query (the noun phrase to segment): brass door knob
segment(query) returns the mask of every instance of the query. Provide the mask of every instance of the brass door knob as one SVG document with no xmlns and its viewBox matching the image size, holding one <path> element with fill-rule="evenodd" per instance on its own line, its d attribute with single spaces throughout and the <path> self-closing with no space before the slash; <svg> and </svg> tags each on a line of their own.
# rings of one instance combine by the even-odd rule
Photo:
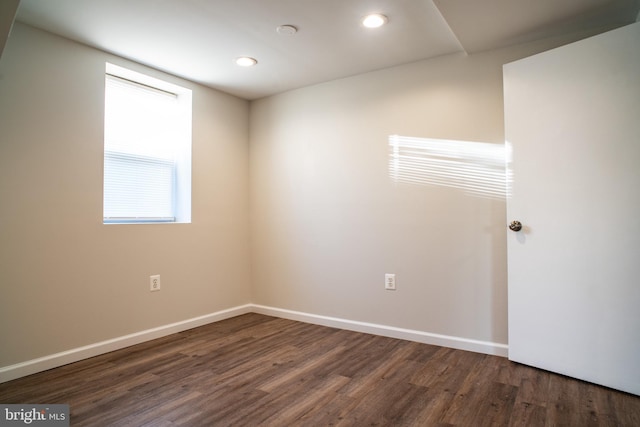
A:
<svg viewBox="0 0 640 427">
<path fill-rule="evenodd" d="M 522 228 L 522 224 L 520 221 L 514 220 L 508 225 L 509 229 L 515 232 L 517 232 L 521 230 Z"/>
</svg>

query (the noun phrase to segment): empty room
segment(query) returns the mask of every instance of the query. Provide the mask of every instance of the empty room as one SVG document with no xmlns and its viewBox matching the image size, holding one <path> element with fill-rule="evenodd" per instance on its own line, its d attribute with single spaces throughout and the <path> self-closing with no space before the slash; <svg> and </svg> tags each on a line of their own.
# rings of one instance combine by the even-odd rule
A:
<svg viewBox="0 0 640 427">
<path fill-rule="evenodd" d="M 82 426 L 640 426 L 640 167 L 640 2 L 636 0 L 513 1 L 493 0 L 3 0 L 0 4 L 0 425 Z"/>
</svg>

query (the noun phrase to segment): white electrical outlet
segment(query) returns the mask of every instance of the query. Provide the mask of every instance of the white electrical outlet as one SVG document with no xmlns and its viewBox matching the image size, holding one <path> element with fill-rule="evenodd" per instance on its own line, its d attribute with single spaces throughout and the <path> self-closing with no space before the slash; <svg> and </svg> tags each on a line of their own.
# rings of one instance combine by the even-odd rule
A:
<svg viewBox="0 0 640 427">
<path fill-rule="evenodd" d="M 150 276 L 150 291 L 159 291 L 161 288 L 160 275 L 154 275 Z"/>
<path fill-rule="evenodd" d="M 385 289 L 388 290 L 396 290 L 396 281 L 395 274 L 391 274 L 387 273 L 389 274 L 385 274 Z"/>
</svg>

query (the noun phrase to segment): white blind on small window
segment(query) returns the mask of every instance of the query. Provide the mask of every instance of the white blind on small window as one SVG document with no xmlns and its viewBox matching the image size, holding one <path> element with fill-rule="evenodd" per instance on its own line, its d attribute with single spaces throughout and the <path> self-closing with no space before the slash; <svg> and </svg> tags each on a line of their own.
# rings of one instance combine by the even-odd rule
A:
<svg viewBox="0 0 640 427">
<path fill-rule="evenodd" d="M 106 75 L 105 106 L 104 185 L 104 222 L 116 222 L 175 221 L 176 213 L 176 180 L 177 150 L 175 140 L 180 137 L 177 95 L 148 86 L 110 75 Z"/>
<path fill-rule="evenodd" d="M 105 210 L 105 220 L 114 222 L 127 220 L 140 221 L 149 220 L 164 221 L 175 221 L 174 209 L 176 165 L 173 161 L 144 156 L 127 154 L 105 150 L 105 192 L 104 196 Z"/>
</svg>

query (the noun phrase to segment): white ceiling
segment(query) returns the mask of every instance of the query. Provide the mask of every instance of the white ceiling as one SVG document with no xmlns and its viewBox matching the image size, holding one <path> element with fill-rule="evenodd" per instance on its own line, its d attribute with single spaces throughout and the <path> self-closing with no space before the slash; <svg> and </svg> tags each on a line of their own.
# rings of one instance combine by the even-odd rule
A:
<svg viewBox="0 0 640 427">
<path fill-rule="evenodd" d="M 640 0 L 21 0 L 16 20 L 170 73 L 247 99 L 255 99 L 295 88 L 455 52 L 473 53 L 537 39 L 572 33 L 601 31 L 635 22 L 640 6 Z M 366 29 L 360 23 L 361 17 L 372 12 L 384 13 L 389 19 L 388 25 L 378 29 Z M 260 62 L 254 68 L 241 68 L 235 65 L 234 58 L 245 55 L 254 57 Z M 285 24 L 294 25 L 300 30 L 292 37 L 276 33 L 276 27 Z"/>
</svg>

